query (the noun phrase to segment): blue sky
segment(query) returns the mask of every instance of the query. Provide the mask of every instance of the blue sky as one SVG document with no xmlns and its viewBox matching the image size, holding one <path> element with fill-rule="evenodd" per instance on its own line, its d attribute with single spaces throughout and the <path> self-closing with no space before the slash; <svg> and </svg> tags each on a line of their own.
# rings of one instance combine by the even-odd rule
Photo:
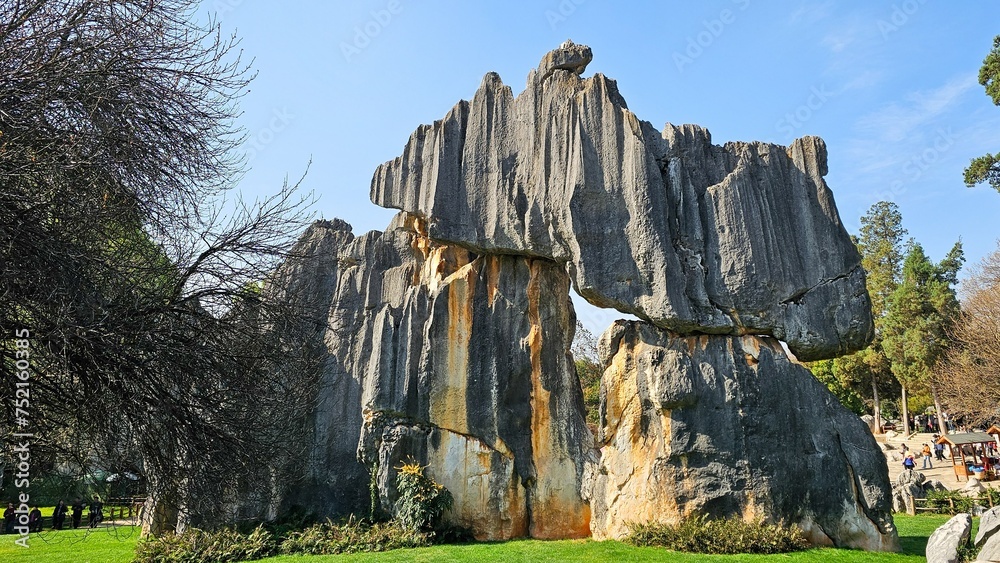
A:
<svg viewBox="0 0 1000 563">
<path fill-rule="evenodd" d="M 977 81 L 978 68 L 1000 30 L 1000 2 L 915 0 L 889 2 L 721 0 L 700 2 L 613 2 L 606 0 L 554 0 L 483 2 L 384 0 L 279 3 L 262 0 L 204 0 L 203 10 L 215 12 L 225 32 L 236 32 L 259 74 L 241 105 L 251 169 L 240 184 L 249 198 L 277 191 L 285 176 L 297 177 L 313 159 L 304 187 L 318 194 L 317 216 L 347 219 L 358 233 L 385 227 L 394 212 L 376 207 L 368 200 L 370 177 L 377 165 L 398 155 L 415 127 L 442 117 L 458 100 L 472 97 L 484 74 L 495 70 L 517 94 L 542 56 L 568 38 L 591 46 L 595 57 L 584 76 L 600 72 L 614 79 L 633 112 L 659 129 L 666 123 L 695 123 L 709 128 L 717 145 L 730 140 L 761 140 L 785 144 L 804 134 L 823 136 L 829 148 L 829 183 L 848 231 L 856 233 L 860 218 L 872 203 L 884 198 L 898 203 L 908 232 L 937 260 L 961 237 L 970 263 L 994 249 L 1000 234 L 1000 194 L 988 187 L 964 188 L 961 172 L 973 156 L 1000 151 L 1000 107 L 993 106 Z M 619 313 L 577 308 L 581 320 L 598 334 Z"/>
</svg>

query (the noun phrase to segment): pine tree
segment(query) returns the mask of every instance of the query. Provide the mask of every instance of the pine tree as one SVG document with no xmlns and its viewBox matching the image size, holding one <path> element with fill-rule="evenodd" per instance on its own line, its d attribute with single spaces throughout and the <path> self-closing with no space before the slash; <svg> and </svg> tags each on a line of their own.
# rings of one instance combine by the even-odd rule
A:
<svg viewBox="0 0 1000 563">
<path fill-rule="evenodd" d="M 891 364 L 892 373 L 901 384 L 901 397 L 905 431 L 909 433 L 907 405 L 908 392 L 918 389 L 926 389 L 931 392 L 940 413 L 940 406 L 932 377 L 933 370 L 944 354 L 949 344 L 948 330 L 960 311 L 955 288 L 958 270 L 964 261 L 961 242 L 956 243 L 946 257 L 938 265 L 932 262 L 919 244 L 911 241 L 903 268 L 902 281 L 890 297 L 886 314 L 883 320 L 882 347 Z"/>
</svg>

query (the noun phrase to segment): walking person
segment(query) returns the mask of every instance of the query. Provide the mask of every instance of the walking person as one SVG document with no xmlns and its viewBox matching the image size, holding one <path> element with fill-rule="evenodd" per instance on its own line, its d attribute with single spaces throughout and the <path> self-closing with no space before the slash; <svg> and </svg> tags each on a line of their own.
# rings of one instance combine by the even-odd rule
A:
<svg viewBox="0 0 1000 563">
<path fill-rule="evenodd" d="M 72 506 L 72 528 L 75 529 L 79 527 L 82 519 L 83 505 L 82 499 L 78 497 L 74 502 Z"/>
<path fill-rule="evenodd" d="M 96 528 L 99 523 L 103 520 L 103 505 L 98 495 L 94 495 L 92 501 L 89 506 L 89 528 Z"/>
<path fill-rule="evenodd" d="M 62 530 L 67 514 L 67 507 L 64 501 L 60 499 L 53 512 L 53 529 L 58 530 Z"/>
<path fill-rule="evenodd" d="M 16 517 L 14 503 L 8 503 L 7 507 L 3 514 L 4 524 L 3 533 L 10 534 L 14 533 L 15 521 Z"/>
<path fill-rule="evenodd" d="M 932 453 L 931 449 L 927 443 L 924 443 L 921 451 L 923 458 L 923 462 L 922 469 L 933 469 L 932 460 Z"/>
</svg>

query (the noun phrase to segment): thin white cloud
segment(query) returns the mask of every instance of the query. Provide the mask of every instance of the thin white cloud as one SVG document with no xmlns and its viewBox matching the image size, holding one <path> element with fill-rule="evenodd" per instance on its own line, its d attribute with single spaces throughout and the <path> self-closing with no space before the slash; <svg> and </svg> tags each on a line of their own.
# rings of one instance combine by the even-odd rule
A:
<svg viewBox="0 0 1000 563">
<path fill-rule="evenodd" d="M 977 85 L 976 76 L 970 72 L 954 76 L 938 87 L 911 92 L 857 120 L 854 137 L 844 145 L 844 153 L 851 166 L 842 179 L 859 190 L 853 202 L 861 213 L 877 200 L 917 201 L 961 181 L 961 169 L 982 143 L 989 144 L 989 137 L 996 139 L 1000 117 L 976 119 L 967 110 Z"/>
<path fill-rule="evenodd" d="M 943 85 L 935 89 L 915 92 L 906 95 L 902 102 L 894 102 L 862 118 L 858 125 L 859 130 L 885 142 L 900 142 L 913 138 L 914 131 L 931 122 L 958 103 L 963 95 L 978 84 L 975 73 L 967 73 L 956 76 Z"/>
<path fill-rule="evenodd" d="M 798 25 L 802 24 L 806 25 L 815 23 L 829 16 L 833 11 L 835 4 L 835 0 L 826 0 L 822 2 L 804 2 L 794 11 L 789 16 L 789 23 L 792 25 Z"/>
</svg>

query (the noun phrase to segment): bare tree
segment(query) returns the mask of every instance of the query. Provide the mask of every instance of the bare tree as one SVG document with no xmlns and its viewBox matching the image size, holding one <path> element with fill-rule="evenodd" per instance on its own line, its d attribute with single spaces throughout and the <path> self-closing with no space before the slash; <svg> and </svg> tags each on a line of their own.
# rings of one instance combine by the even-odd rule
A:
<svg viewBox="0 0 1000 563">
<path fill-rule="evenodd" d="M 252 74 L 239 57 L 236 38 L 223 36 L 217 23 L 196 24 L 194 0 L 12 0 L 0 3 L 0 331 L 0 353 L 6 373 L 15 369 L 14 331 L 28 329 L 32 348 L 31 426 L 38 439 L 31 455 L 87 471 L 95 466 L 113 472 L 134 472 L 147 477 L 160 528 L 232 513 L 234 497 L 266 488 L 282 458 L 295 459 L 293 433 L 304 431 L 310 399 L 312 350 L 286 347 L 298 331 L 311 331 L 301 320 L 317 317 L 291 300 L 275 301 L 264 290 L 278 263 L 288 258 L 292 235 L 304 228 L 309 200 L 290 185 L 265 201 L 245 202 L 231 194 L 245 166 L 238 152 L 243 136 L 234 123 Z M 15 416 L 8 400 L 0 412 L 4 431 L 14 428 Z M 3 377 L 3 397 L 14 397 L 13 378 Z"/>
<path fill-rule="evenodd" d="M 986 424 L 1000 422 L 1000 274 L 1000 247 L 971 269 L 969 278 L 963 282 L 962 312 L 952 332 L 955 345 L 950 348 L 945 360 L 935 371 L 935 382 L 941 398 L 951 413 L 966 418 L 971 424 Z"/>
</svg>

